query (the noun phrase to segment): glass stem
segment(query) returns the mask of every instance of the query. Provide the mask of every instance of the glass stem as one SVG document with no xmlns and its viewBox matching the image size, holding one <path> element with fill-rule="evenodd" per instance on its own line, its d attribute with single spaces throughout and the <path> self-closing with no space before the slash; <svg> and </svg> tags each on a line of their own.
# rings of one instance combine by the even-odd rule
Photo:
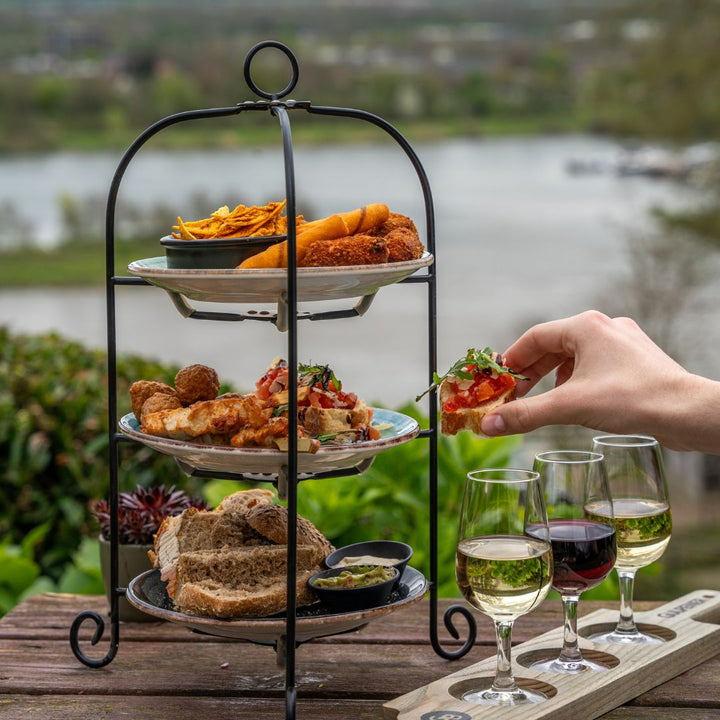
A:
<svg viewBox="0 0 720 720">
<path fill-rule="evenodd" d="M 631 569 L 627 570 L 617 570 L 619 580 L 620 598 L 620 617 L 616 628 L 616 632 L 625 633 L 637 633 L 638 631 L 634 620 L 633 611 L 633 592 L 636 569 Z"/>
<path fill-rule="evenodd" d="M 511 641 L 513 621 L 502 621 L 496 620 L 495 625 L 497 644 L 497 665 L 496 674 L 492 686 L 492 691 L 503 692 L 512 692 L 517 690 L 518 688 L 513 675 L 511 665 Z"/>
<path fill-rule="evenodd" d="M 562 599 L 564 619 L 564 623 L 563 628 L 564 632 L 563 645 L 558 660 L 563 663 L 577 663 L 582 662 L 582 655 L 578 645 L 577 622 L 577 616 L 579 595 L 563 595 Z"/>
</svg>

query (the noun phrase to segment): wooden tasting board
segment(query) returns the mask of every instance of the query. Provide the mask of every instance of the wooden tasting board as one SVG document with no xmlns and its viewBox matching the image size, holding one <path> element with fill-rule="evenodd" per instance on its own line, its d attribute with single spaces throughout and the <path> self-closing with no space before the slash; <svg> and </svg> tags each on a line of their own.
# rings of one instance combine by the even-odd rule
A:
<svg viewBox="0 0 720 720">
<path fill-rule="evenodd" d="M 656 644 L 621 645 L 592 643 L 582 635 L 614 628 L 618 616 L 617 610 L 600 610 L 583 617 L 577 626 L 582 652 L 591 659 L 594 650 L 609 653 L 620 662 L 610 670 L 599 672 L 586 672 L 570 675 L 535 671 L 523 666 L 524 656 L 535 651 L 552 648 L 558 651 L 562 643 L 562 627 L 513 648 L 513 670 L 519 686 L 528 688 L 555 689 L 556 694 L 543 702 L 512 707 L 480 706 L 458 699 L 476 677 L 493 678 L 496 661 L 495 655 L 393 700 L 383 706 L 386 718 L 394 720 L 490 720 L 578 720 L 592 720 L 720 653 L 720 591 L 698 590 L 644 613 L 636 613 L 636 621 L 640 627 L 651 625 L 667 642 Z"/>
</svg>

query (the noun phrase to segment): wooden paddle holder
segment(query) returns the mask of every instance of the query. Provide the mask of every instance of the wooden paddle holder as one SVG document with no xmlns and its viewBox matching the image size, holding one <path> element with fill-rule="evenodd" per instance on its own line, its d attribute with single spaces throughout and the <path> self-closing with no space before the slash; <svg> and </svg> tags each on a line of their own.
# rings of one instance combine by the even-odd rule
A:
<svg viewBox="0 0 720 720">
<path fill-rule="evenodd" d="M 614 629 L 617 619 L 617 610 L 599 610 L 584 617 L 577 623 L 581 651 L 590 660 L 595 653 L 609 654 L 617 659 L 617 665 L 605 671 L 587 671 L 574 674 L 564 674 L 535 671 L 526 667 L 550 649 L 558 652 L 562 644 L 562 626 L 513 648 L 513 669 L 518 685 L 523 688 L 541 690 L 549 696 L 546 701 L 512 707 L 476 705 L 459 699 L 477 684 L 478 678 L 492 678 L 495 673 L 495 655 L 393 700 L 383 706 L 386 718 L 394 720 L 498 720 L 592 720 L 720 653 L 720 591 L 697 590 L 648 612 L 636 613 L 636 622 L 641 630 L 646 629 L 667 641 L 659 644 L 626 644 L 596 643 L 586 639 L 589 635 Z"/>
</svg>

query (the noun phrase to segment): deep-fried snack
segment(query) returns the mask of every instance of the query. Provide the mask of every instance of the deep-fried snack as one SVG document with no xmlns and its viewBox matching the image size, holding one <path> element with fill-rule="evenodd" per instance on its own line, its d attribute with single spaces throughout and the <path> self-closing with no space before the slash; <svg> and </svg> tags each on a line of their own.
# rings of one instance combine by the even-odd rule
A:
<svg viewBox="0 0 720 720">
<path fill-rule="evenodd" d="M 306 253 L 300 265 L 304 267 L 316 267 L 362 265 L 381 264 L 389 262 L 389 251 L 387 243 L 384 238 L 361 234 L 357 234 L 333 240 L 328 240 L 315 242 Z"/>
<path fill-rule="evenodd" d="M 182 369 L 176 374 L 174 382 L 177 395 L 184 405 L 188 405 L 198 401 L 216 399 L 219 389 L 219 381 L 217 373 L 213 368 L 199 364 L 193 364 Z"/>
<path fill-rule="evenodd" d="M 181 408 L 182 404 L 180 400 L 176 395 L 172 395 L 165 393 L 155 393 L 148 398 L 143 404 L 140 414 L 140 420 L 146 415 L 150 413 Z"/>
<path fill-rule="evenodd" d="M 211 400 L 197 402 L 187 407 L 173 410 L 166 410 L 149 414 L 143 417 L 141 431 L 147 434 L 181 440 L 192 440 L 207 441 L 212 444 L 227 445 L 230 437 L 244 427 L 261 428 L 268 422 L 262 411 L 262 404 L 253 394 L 242 398 L 230 398 L 223 400 Z"/>
<path fill-rule="evenodd" d="M 390 232 L 399 228 L 408 229 L 417 236 L 418 232 L 413 220 L 407 216 L 397 213 L 392 213 L 391 211 L 388 218 L 377 230 L 374 234 L 385 236 Z"/>
<path fill-rule="evenodd" d="M 298 226 L 296 232 L 296 258 L 299 266 L 304 265 L 304 257 L 310 248 L 319 241 L 334 240 L 355 234 L 367 233 L 380 226 L 391 216 L 386 204 L 374 203 L 346 213 L 336 214 L 319 220 L 308 222 Z M 241 263 L 238 267 L 242 269 L 261 268 L 276 268 L 287 267 L 287 240 L 274 245 L 262 252 L 252 256 Z"/>
<path fill-rule="evenodd" d="M 139 422 L 141 416 L 143 404 L 148 398 L 157 393 L 161 393 L 171 395 L 176 395 L 175 390 L 171 387 L 163 382 L 140 380 L 133 383 L 129 389 L 132 411 Z"/>
<path fill-rule="evenodd" d="M 222 206 L 205 219 L 184 222 L 181 217 L 177 217 L 178 225 L 172 227 L 176 232 L 171 233 L 174 238 L 188 240 L 222 238 L 236 238 L 282 234 L 287 230 L 287 218 L 280 216 L 286 205 L 286 200 L 279 202 L 271 202 L 264 206 L 251 206 L 239 205 L 231 211 L 228 206 Z"/>
<path fill-rule="evenodd" d="M 424 248 L 416 232 L 413 232 L 407 228 L 398 227 L 386 234 L 383 238 L 387 244 L 389 257 L 388 262 L 402 262 L 418 259 L 423 255 Z"/>
</svg>

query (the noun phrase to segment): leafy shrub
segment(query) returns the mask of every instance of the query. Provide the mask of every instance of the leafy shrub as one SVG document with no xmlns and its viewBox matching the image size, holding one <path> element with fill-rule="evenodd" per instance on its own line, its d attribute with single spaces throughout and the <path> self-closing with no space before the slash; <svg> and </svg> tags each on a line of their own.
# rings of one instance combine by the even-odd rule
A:
<svg viewBox="0 0 720 720">
<path fill-rule="evenodd" d="M 23 336 L 0 327 L 0 536 L 8 545 L 19 544 L 34 528 L 47 525 L 49 529 L 36 544 L 35 559 L 42 574 L 58 581 L 65 565 L 78 548 L 82 537 L 98 534 L 96 524 L 91 522 L 88 507 L 89 500 L 107 495 L 109 462 L 107 403 L 107 360 L 105 351 L 90 350 L 56 335 Z M 181 484 L 190 492 L 195 489 L 193 482 L 185 477 L 172 459 L 140 446 L 120 447 L 120 487 L 148 486 L 160 478 L 169 484 Z M 120 415 L 129 411 L 128 385 L 140 378 L 172 382 L 178 368 L 158 365 L 136 357 L 120 357 L 117 364 L 118 410 Z"/>
</svg>

